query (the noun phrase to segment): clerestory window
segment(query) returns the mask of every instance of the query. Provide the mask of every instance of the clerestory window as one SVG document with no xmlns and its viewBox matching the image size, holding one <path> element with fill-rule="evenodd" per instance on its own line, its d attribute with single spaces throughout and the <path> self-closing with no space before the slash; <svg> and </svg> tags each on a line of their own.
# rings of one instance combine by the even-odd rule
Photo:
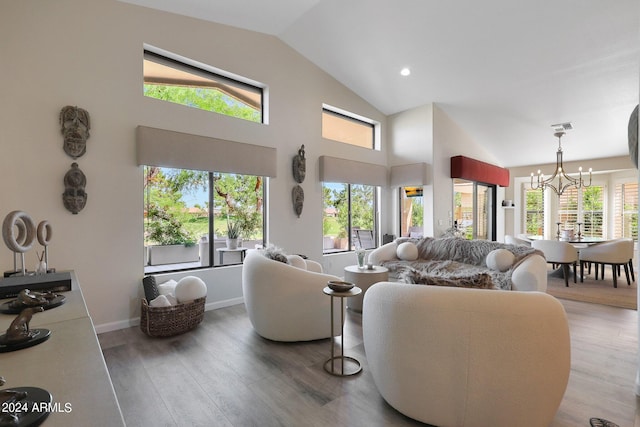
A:
<svg viewBox="0 0 640 427">
<path fill-rule="evenodd" d="M 158 53 L 149 48 L 144 50 L 143 70 L 144 82 L 144 96 L 217 113 L 254 122 L 264 123 L 264 89 L 263 85 L 201 63 L 166 52 Z"/>
</svg>

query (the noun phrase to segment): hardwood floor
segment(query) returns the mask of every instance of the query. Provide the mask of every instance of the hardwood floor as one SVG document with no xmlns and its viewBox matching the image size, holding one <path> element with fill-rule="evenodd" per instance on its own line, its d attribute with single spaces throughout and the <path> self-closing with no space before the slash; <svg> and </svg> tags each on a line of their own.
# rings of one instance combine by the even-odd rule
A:
<svg viewBox="0 0 640 427">
<path fill-rule="evenodd" d="M 368 369 L 362 341 L 361 315 L 348 312 L 345 330 L 345 353 L 362 361 L 363 372 L 355 377 L 341 378 L 327 374 L 322 367 L 330 352 L 329 339 L 305 343 L 279 343 L 262 339 L 253 331 L 243 304 L 207 312 L 203 323 L 189 333 L 167 339 L 151 339 L 135 327 L 98 335 L 127 426 L 384 426 L 424 426 L 395 411 L 379 395 Z M 623 427 L 634 427 L 639 402 L 634 393 L 637 358 L 637 311 L 586 303 L 561 300 L 568 314 L 572 345 L 572 368 L 567 391 L 551 427 L 589 426 L 589 417 L 605 418 Z"/>
</svg>

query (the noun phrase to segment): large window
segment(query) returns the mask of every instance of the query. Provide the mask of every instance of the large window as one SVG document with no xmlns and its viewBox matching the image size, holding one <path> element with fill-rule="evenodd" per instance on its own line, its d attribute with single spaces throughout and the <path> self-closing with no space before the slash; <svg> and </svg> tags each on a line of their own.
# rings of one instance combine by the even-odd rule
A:
<svg viewBox="0 0 640 427">
<path fill-rule="evenodd" d="M 247 83 L 241 80 L 246 80 L 206 65 L 175 55 L 166 56 L 149 50 L 145 50 L 143 63 L 144 85 L 144 92 L 145 96 L 243 119 L 255 122 L 263 122 L 263 90 L 259 85 Z"/>
<path fill-rule="evenodd" d="M 614 238 L 631 238 L 637 241 L 638 235 L 638 186 L 637 182 L 628 182 L 624 183 L 618 183 L 615 185 L 614 206 L 615 213 L 614 228 Z"/>
<path fill-rule="evenodd" d="M 580 223 L 580 231 L 582 236 L 587 237 L 596 237 L 600 238 L 604 237 L 604 186 L 593 185 L 592 186 L 580 189 L 574 187 L 566 189 L 558 200 L 558 220 L 560 229 L 572 229 L 577 232 L 577 224 Z"/>
<path fill-rule="evenodd" d="M 323 183 L 323 252 L 328 253 L 352 250 L 358 248 L 369 249 L 377 247 L 377 223 L 376 219 L 377 205 L 377 187 L 368 185 L 345 184 L 339 183 Z"/>
<path fill-rule="evenodd" d="M 180 270 L 234 264 L 242 261 L 244 248 L 253 248 L 264 243 L 264 178 L 255 176 L 144 166 L 144 227 L 145 273 Z M 227 242 L 229 229 L 238 229 L 240 241 L 239 248 L 234 250 Z"/>
<path fill-rule="evenodd" d="M 322 113 L 322 137 L 328 139 L 370 149 L 375 149 L 375 135 L 376 135 L 374 122 L 370 120 L 348 112 L 324 106 Z"/>
</svg>

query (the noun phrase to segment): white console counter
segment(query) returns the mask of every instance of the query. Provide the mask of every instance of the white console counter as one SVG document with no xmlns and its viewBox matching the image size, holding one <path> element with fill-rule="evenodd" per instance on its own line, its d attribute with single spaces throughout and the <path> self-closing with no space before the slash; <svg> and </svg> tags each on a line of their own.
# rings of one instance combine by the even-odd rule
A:
<svg viewBox="0 0 640 427">
<path fill-rule="evenodd" d="M 57 412 L 51 412 L 42 425 L 46 427 L 53 426 L 121 426 L 125 425 L 115 393 L 91 319 L 88 314 L 82 293 L 76 278 L 72 274 L 72 291 L 60 293 L 67 298 L 63 305 L 34 315 L 30 323 L 30 328 L 46 328 L 52 332 L 48 340 L 33 347 L 12 352 L 0 353 L 0 376 L 5 377 L 6 383 L 2 388 L 23 387 L 39 387 L 50 392 Z M 0 314 L 0 334 L 4 333 L 16 315 Z M 1 304 L 9 300 L 0 300 Z"/>
</svg>

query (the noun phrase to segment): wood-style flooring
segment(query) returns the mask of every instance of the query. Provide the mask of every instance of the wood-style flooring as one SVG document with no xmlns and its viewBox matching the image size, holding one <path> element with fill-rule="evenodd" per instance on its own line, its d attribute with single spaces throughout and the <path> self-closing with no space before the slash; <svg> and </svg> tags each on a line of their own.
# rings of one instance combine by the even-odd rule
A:
<svg viewBox="0 0 640 427">
<path fill-rule="evenodd" d="M 243 304 L 206 312 L 204 322 L 191 332 L 171 338 L 149 338 L 135 327 L 98 335 L 127 426 L 262 426 L 418 426 L 423 424 L 402 415 L 387 404 L 378 393 L 368 368 L 362 340 L 361 315 L 348 312 L 345 330 L 345 354 L 361 360 L 363 372 L 357 376 L 344 378 L 332 376 L 323 370 L 323 363 L 330 355 L 330 339 L 304 343 L 277 343 L 260 338 L 253 330 Z M 572 352 L 572 368 L 568 387 L 552 427 L 568 427 L 589 426 L 589 417 L 605 418 L 623 427 L 640 426 L 635 420 L 639 402 L 634 393 L 637 362 L 637 311 L 586 303 L 561 300 L 569 317 Z"/>
</svg>

